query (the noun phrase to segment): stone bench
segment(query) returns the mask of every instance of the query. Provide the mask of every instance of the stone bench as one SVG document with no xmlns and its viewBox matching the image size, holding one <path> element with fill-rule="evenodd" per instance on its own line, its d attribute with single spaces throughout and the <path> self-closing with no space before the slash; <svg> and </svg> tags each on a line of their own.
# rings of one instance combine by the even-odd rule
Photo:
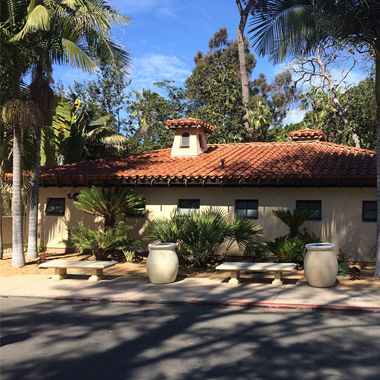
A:
<svg viewBox="0 0 380 380">
<path fill-rule="evenodd" d="M 272 283 L 274 285 L 283 285 L 283 278 L 282 276 L 283 272 L 290 272 L 294 270 L 297 264 L 291 263 L 259 263 L 237 262 L 227 262 L 220 265 L 215 268 L 217 270 L 231 270 L 231 278 L 228 283 L 231 284 L 236 284 L 240 283 L 240 271 L 243 270 L 255 271 L 264 272 L 274 272 L 274 279 Z"/>
<path fill-rule="evenodd" d="M 39 268 L 55 268 L 55 273 L 52 279 L 55 280 L 60 280 L 67 277 L 67 268 L 92 269 L 92 274 L 88 281 L 98 281 L 103 274 L 103 269 L 113 266 L 118 263 L 114 261 L 86 261 L 54 260 L 39 265 Z"/>
</svg>

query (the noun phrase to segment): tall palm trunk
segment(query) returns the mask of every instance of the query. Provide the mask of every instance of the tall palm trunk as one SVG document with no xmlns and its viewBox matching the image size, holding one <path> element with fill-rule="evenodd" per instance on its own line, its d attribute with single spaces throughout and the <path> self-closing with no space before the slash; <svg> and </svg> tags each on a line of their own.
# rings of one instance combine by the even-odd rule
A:
<svg viewBox="0 0 380 380">
<path fill-rule="evenodd" d="M 41 139 L 41 129 L 37 128 L 35 132 L 35 136 L 36 154 L 35 159 L 34 166 L 32 170 L 32 188 L 30 194 L 29 216 L 28 229 L 28 242 L 27 257 L 34 258 L 38 258 L 38 217 L 39 195 L 40 171 L 40 163 L 41 157 L 40 153 Z"/>
<path fill-rule="evenodd" d="M 11 265 L 14 267 L 21 267 L 25 265 L 25 259 L 23 247 L 23 239 L 22 216 L 23 212 L 22 201 L 22 183 L 21 160 L 21 146 L 22 134 L 20 125 L 14 125 L 13 128 L 14 132 L 13 137 L 13 196 L 12 241 L 12 260 Z"/>
<path fill-rule="evenodd" d="M 377 122 L 377 245 L 376 264 L 375 271 L 374 275 L 375 279 L 380 279 L 380 45 L 376 52 L 376 61 L 375 68 L 376 72 L 375 79 L 375 87 L 377 110 L 376 114 Z"/>
<path fill-rule="evenodd" d="M 34 160 L 32 170 L 32 188 L 30 194 L 29 216 L 28 225 L 28 243 L 27 256 L 31 258 L 38 258 L 38 217 L 39 195 L 40 164 L 41 158 L 41 128 L 37 128 L 35 131 L 35 143 L 36 151 L 34 155 Z M 50 118 L 50 115 L 46 115 L 51 111 L 49 106 L 47 111 L 43 105 L 49 103 L 48 99 L 45 99 L 46 91 L 45 85 L 43 64 L 42 64 L 44 55 L 42 53 L 41 56 L 40 61 L 36 68 L 32 84 L 31 85 L 31 97 L 37 104 L 44 116 L 44 126 L 46 120 Z"/>
</svg>

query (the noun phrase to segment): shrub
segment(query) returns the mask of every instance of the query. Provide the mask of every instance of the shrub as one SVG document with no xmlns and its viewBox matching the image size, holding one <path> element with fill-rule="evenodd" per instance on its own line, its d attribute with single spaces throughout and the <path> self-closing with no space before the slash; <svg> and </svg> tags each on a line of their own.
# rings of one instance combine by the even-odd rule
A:
<svg viewBox="0 0 380 380">
<path fill-rule="evenodd" d="M 124 224 L 122 221 L 115 224 L 115 226 L 106 228 L 104 227 L 97 231 L 84 227 L 82 223 L 78 222 L 76 227 L 69 228 L 69 236 L 68 240 L 64 241 L 68 246 L 74 247 L 79 250 L 90 249 L 95 256 L 96 260 L 106 260 L 110 254 L 120 250 L 129 249 L 134 245 L 138 245 L 138 241 L 134 241 L 129 235 L 129 231 L 132 227 Z"/>
<path fill-rule="evenodd" d="M 74 206 L 80 210 L 90 214 L 104 218 L 104 223 L 106 228 L 115 226 L 117 218 L 129 212 L 138 210 L 137 207 L 143 203 L 143 198 L 140 196 L 135 194 L 134 190 L 128 189 L 121 189 L 117 188 L 113 190 L 109 188 L 103 188 L 100 193 L 95 186 L 92 186 L 91 190 L 82 190 L 77 197 L 78 201 L 74 201 Z"/>
<path fill-rule="evenodd" d="M 298 236 L 292 237 L 288 235 L 278 237 L 273 241 L 267 241 L 267 246 L 270 251 L 276 255 L 280 262 L 293 262 L 298 264 L 303 265 L 304 258 L 307 250 L 305 245 L 312 243 L 317 243 L 322 242 L 320 238 L 314 234 L 310 235 L 305 228 Z"/>
<path fill-rule="evenodd" d="M 288 209 L 287 211 L 279 210 L 272 210 L 272 214 L 279 218 L 282 221 L 290 228 L 289 236 L 291 237 L 300 236 L 299 228 L 315 211 L 305 210 L 301 211 L 293 210 L 293 214 Z"/>
<path fill-rule="evenodd" d="M 176 211 L 173 212 L 170 219 L 162 218 L 156 219 L 149 223 L 145 229 L 145 239 L 152 242 L 168 242 L 177 243 L 177 253 L 182 260 L 191 257 L 195 266 L 199 266 L 204 265 L 209 257 L 215 254 L 221 244 L 228 242 L 225 253 L 231 248 L 232 244 L 236 242 L 240 247 L 244 247 L 248 244 L 253 244 L 260 235 L 261 227 L 256 225 L 245 217 L 237 214 L 234 220 L 230 220 L 225 212 L 220 209 L 209 208 L 199 213 L 194 211 L 186 215 L 177 215 Z"/>
</svg>

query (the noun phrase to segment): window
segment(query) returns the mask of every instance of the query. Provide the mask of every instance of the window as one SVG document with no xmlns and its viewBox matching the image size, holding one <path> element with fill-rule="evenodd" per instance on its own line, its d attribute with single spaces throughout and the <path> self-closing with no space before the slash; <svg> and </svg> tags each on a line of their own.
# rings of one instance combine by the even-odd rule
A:
<svg viewBox="0 0 380 380">
<path fill-rule="evenodd" d="M 137 218 L 144 218 L 145 216 L 145 200 L 144 202 L 140 204 L 136 204 L 133 210 L 132 210 L 126 214 L 126 217 Z"/>
<path fill-rule="evenodd" d="M 199 212 L 200 204 L 200 200 L 198 199 L 182 199 L 184 200 L 179 200 L 179 214 L 182 215 L 187 215 L 189 214 L 191 210 L 195 210 L 198 212 Z"/>
<path fill-rule="evenodd" d="M 49 215 L 64 215 L 65 211 L 65 198 L 49 198 L 48 201 L 46 208 L 45 213 Z"/>
<path fill-rule="evenodd" d="M 203 148 L 204 148 L 203 143 L 203 139 L 201 134 L 198 135 L 199 143 L 200 147 Z"/>
<path fill-rule="evenodd" d="M 235 210 L 235 214 L 238 214 L 246 216 L 248 218 L 258 219 L 258 200 L 236 200 Z"/>
<path fill-rule="evenodd" d="M 311 210 L 315 212 L 307 219 L 310 220 L 321 220 L 321 201 L 309 200 L 298 200 L 300 201 L 296 201 L 296 207 L 297 211 Z"/>
<path fill-rule="evenodd" d="M 189 147 L 190 137 L 189 133 L 187 132 L 186 132 L 182 134 L 181 139 L 181 147 Z"/>
<path fill-rule="evenodd" d="M 375 201 L 363 201 L 362 214 L 362 220 L 365 221 L 376 221 L 377 219 L 377 202 Z"/>
</svg>

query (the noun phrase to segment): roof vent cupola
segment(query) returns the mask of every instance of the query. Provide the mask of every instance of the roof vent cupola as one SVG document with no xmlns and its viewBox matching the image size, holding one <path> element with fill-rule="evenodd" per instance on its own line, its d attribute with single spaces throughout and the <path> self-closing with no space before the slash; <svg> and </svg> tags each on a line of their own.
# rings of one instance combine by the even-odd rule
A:
<svg viewBox="0 0 380 380">
<path fill-rule="evenodd" d="M 175 135 L 173 143 L 171 157 L 195 157 L 208 150 L 205 134 L 207 133 L 214 134 L 214 127 L 204 122 L 200 119 L 188 118 L 184 119 L 167 120 L 167 129 L 175 129 Z"/>
<path fill-rule="evenodd" d="M 306 141 L 310 142 L 311 141 L 325 141 L 327 140 L 327 136 L 325 134 L 322 130 L 312 129 L 304 129 L 300 130 L 289 132 L 289 139 L 295 141 L 302 141 L 302 142 Z"/>
</svg>

